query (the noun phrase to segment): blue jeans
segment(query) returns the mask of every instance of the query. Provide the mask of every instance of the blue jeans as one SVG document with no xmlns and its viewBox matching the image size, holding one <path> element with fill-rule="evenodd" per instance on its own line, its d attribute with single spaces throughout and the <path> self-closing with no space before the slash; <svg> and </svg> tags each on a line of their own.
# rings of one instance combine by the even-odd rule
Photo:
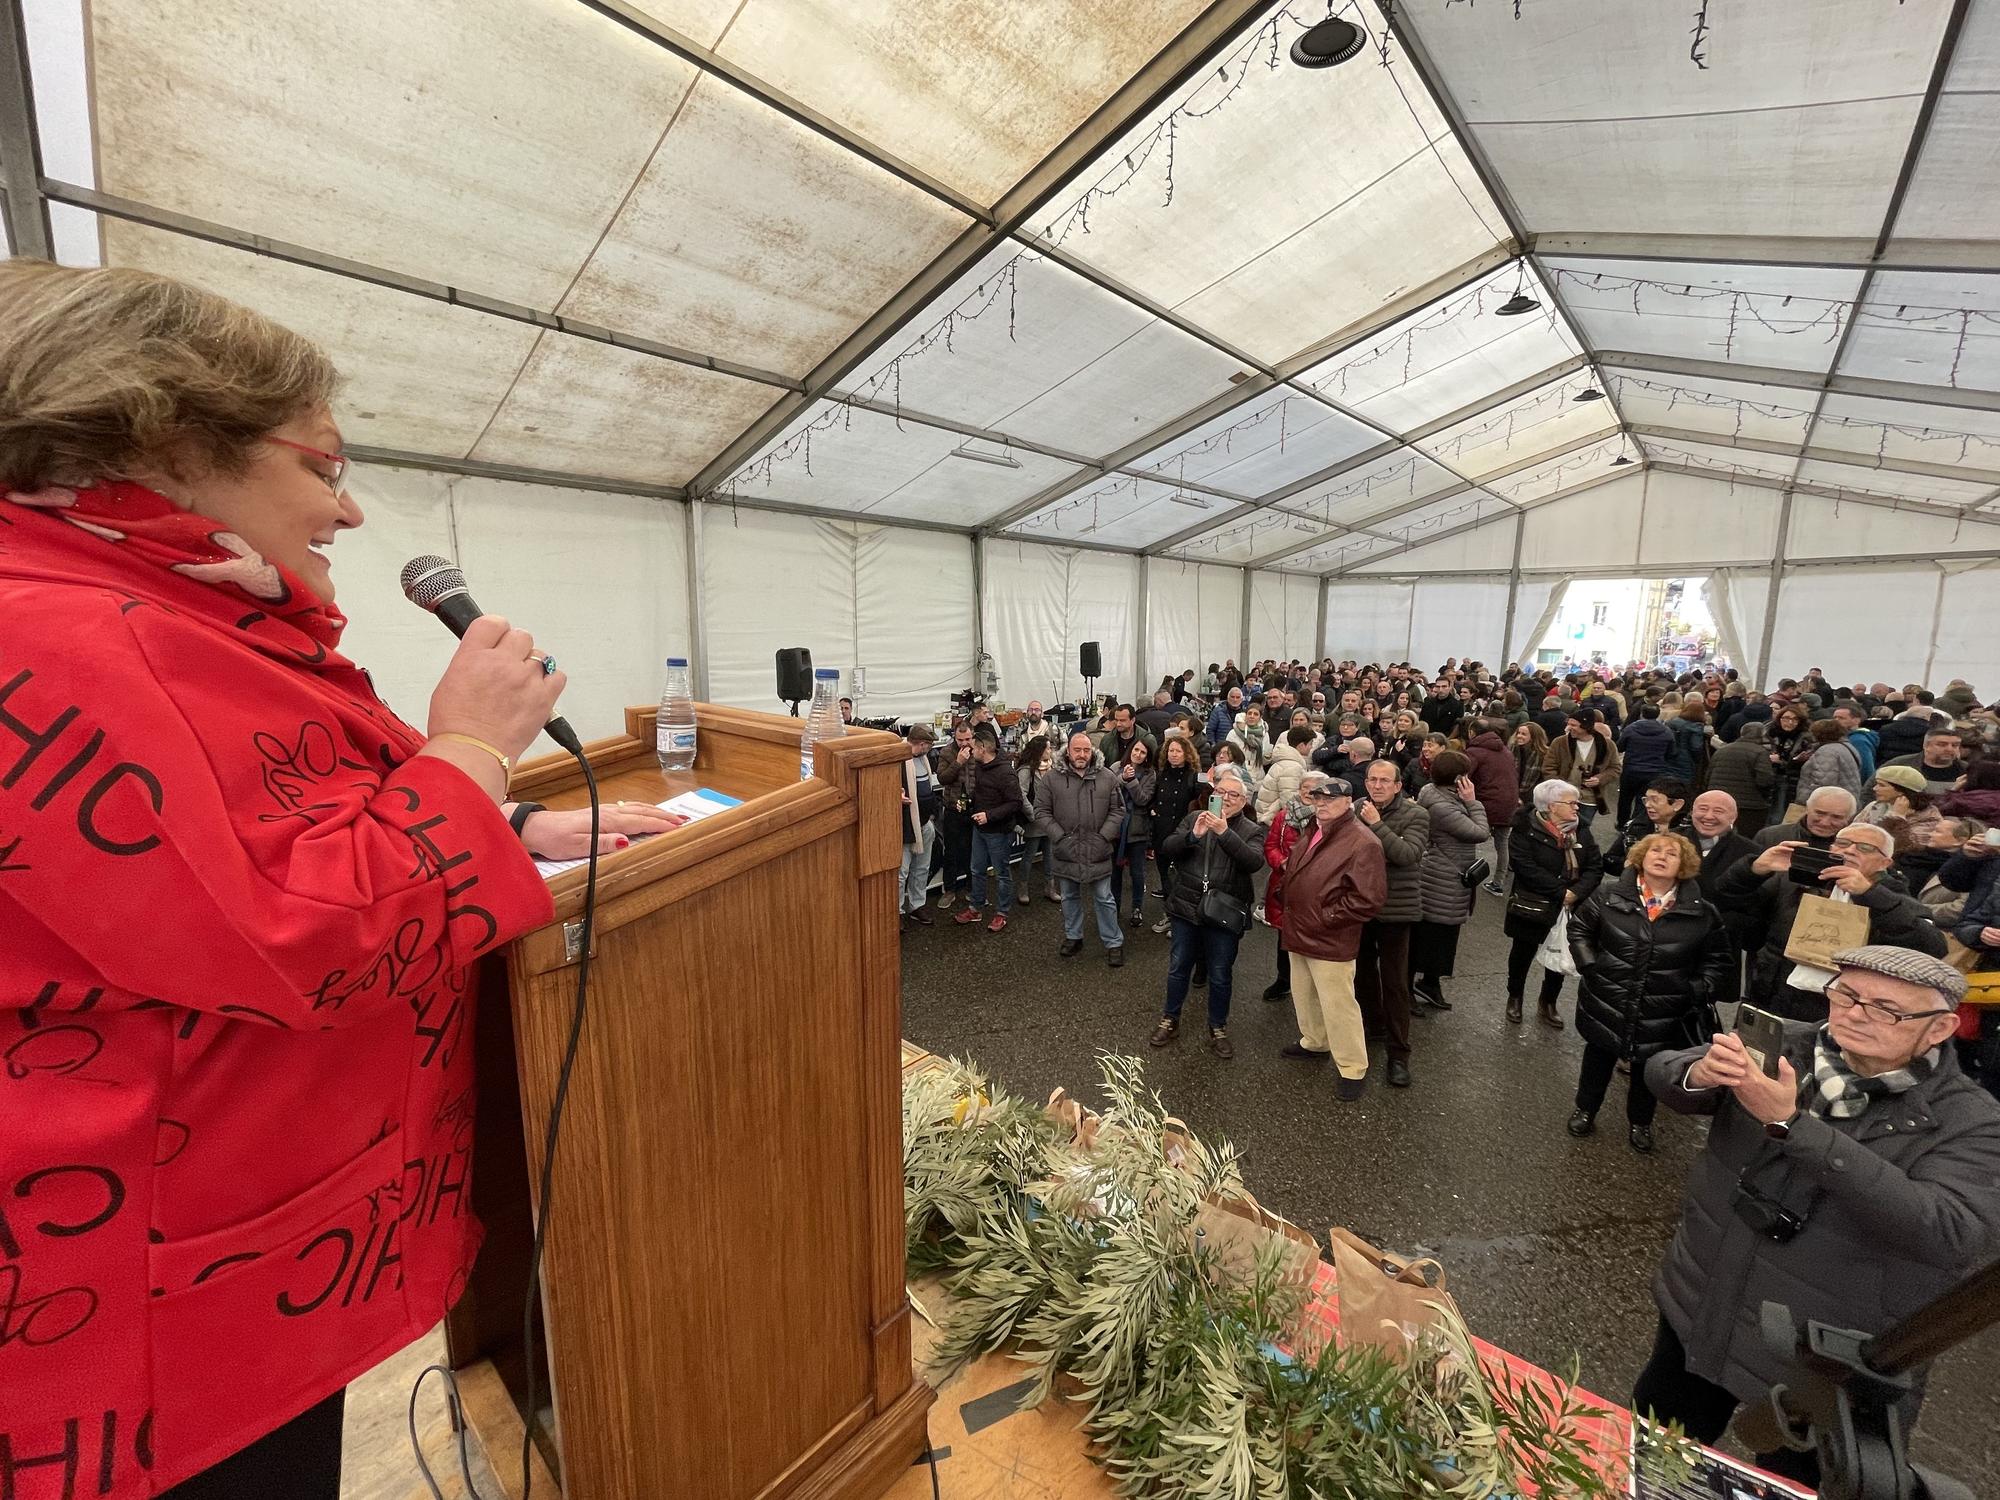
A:
<svg viewBox="0 0 2000 1500">
<path fill-rule="evenodd" d="M 1123 938 L 1116 905 L 1112 898 L 1109 876 L 1087 882 L 1095 911 L 1098 934 L 1106 950 L 1122 946 Z M 1083 934 L 1083 908 L 1085 883 L 1063 878 L 1060 882 L 1065 938 L 1072 941 L 1080 940 Z"/>
<path fill-rule="evenodd" d="M 1053 884 L 1054 879 L 1052 850 L 1048 837 L 1029 834 L 1024 839 L 1023 868 L 1020 881 L 1025 885 L 1031 885 L 1038 855 L 1042 863 L 1045 880 Z"/>
<path fill-rule="evenodd" d="M 997 911 L 1004 916 L 1012 910 L 1014 887 L 1010 861 L 1013 830 L 994 830 L 976 823 L 972 828 L 970 851 L 970 877 L 971 905 L 976 910 L 985 905 L 987 868 L 989 861 L 997 873 Z"/>
<path fill-rule="evenodd" d="M 1205 965 L 1208 979 L 1208 1023 L 1211 1031 L 1226 1026 L 1233 986 L 1233 966 L 1240 943 L 1239 935 L 1222 928 L 1188 921 L 1175 915 L 1171 919 L 1171 950 L 1164 1015 L 1179 1019 L 1196 965 Z"/>
<path fill-rule="evenodd" d="M 1112 899 L 1114 910 L 1121 908 L 1124 903 L 1126 890 L 1129 886 L 1131 909 L 1135 917 L 1142 914 L 1146 887 L 1148 865 L 1146 845 L 1128 847 L 1126 865 L 1115 865 L 1110 877 Z"/>
<path fill-rule="evenodd" d="M 900 910 L 906 914 L 919 910 L 926 902 L 931 860 L 933 825 L 925 823 L 920 830 L 920 842 L 917 846 L 905 845 L 902 849 Z"/>
</svg>

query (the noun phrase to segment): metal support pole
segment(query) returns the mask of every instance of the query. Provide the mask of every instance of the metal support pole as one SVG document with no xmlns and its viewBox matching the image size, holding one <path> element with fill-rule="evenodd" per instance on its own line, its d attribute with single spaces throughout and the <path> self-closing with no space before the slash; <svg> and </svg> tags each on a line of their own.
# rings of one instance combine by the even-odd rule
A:
<svg viewBox="0 0 2000 1500">
<path fill-rule="evenodd" d="M 1240 661 L 1250 660 L 1251 641 L 1253 570 L 1245 566 L 1243 570 L 1239 639 Z"/>
<path fill-rule="evenodd" d="M 1330 655 L 1327 639 L 1327 625 L 1330 582 L 1323 577 L 1318 580 L 1318 591 L 1315 632 L 1315 649 L 1316 659 L 1323 659 Z"/>
<path fill-rule="evenodd" d="M 705 502 L 698 500 L 686 501 L 685 520 L 685 541 L 689 627 L 690 690 L 695 701 L 709 702 L 709 677 L 707 663 L 705 619 L 705 592 L 703 584 L 703 547 Z"/>
<path fill-rule="evenodd" d="M 53 238 L 46 201 L 39 190 L 42 168 L 25 28 L 20 0 L 0 0 L 0 182 L 3 186 L 8 231 L 14 255 L 49 260 L 54 260 Z"/>
<path fill-rule="evenodd" d="M 983 692 L 980 669 L 984 666 L 986 655 L 983 620 L 985 588 L 984 538 L 975 533 L 972 539 L 972 630 L 975 666 L 973 687 Z"/>
<path fill-rule="evenodd" d="M 1513 661 L 1512 647 L 1520 583 L 1526 512 L 1517 513 L 1510 572 L 1500 666 L 1502 670 Z"/>
<path fill-rule="evenodd" d="M 1148 656 L 1149 614 L 1149 584 L 1152 559 L 1141 555 L 1139 562 L 1137 605 L 1137 622 L 1135 632 L 1135 647 L 1136 681 L 1143 682 L 1146 678 Z"/>
<path fill-rule="evenodd" d="M 1768 692 L 1771 679 L 1770 664 L 1781 583 L 1784 572 L 1790 520 L 1794 497 L 1793 488 L 1789 485 L 1783 490 L 1775 540 L 1771 573 L 1757 659 L 1757 668 L 1754 680 L 1761 689 Z"/>
</svg>

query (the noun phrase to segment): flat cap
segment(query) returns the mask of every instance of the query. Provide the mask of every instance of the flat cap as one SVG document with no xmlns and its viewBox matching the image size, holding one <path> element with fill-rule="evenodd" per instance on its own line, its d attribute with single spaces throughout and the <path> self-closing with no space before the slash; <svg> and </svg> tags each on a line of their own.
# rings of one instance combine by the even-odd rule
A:
<svg viewBox="0 0 2000 1500">
<path fill-rule="evenodd" d="M 1952 1005 L 1960 1004 L 1968 989 L 1964 975 L 1944 961 L 1916 951 L 1890 945 L 1875 944 L 1842 950 L 1834 955 L 1834 962 L 1841 967 L 1859 969 L 1936 990 Z"/>
<path fill-rule="evenodd" d="M 1891 764 L 1878 769 L 1872 778 L 1877 782 L 1885 782 L 1911 792 L 1928 792 L 1928 782 L 1922 773 L 1914 767 Z"/>
</svg>

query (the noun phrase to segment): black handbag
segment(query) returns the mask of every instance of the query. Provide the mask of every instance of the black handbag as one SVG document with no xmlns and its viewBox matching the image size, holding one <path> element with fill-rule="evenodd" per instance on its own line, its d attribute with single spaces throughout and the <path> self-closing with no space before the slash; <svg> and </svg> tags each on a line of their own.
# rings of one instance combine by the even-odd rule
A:
<svg viewBox="0 0 2000 1500">
<path fill-rule="evenodd" d="M 1492 872 L 1490 864 L 1484 857 L 1475 857 L 1474 861 L 1460 873 L 1459 882 L 1463 888 L 1470 889 L 1488 879 Z"/>
<path fill-rule="evenodd" d="M 1212 842 L 1204 851 L 1202 882 L 1197 909 L 1201 924 L 1219 928 L 1240 937 L 1248 928 L 1252 919 L 1249 905 L 1234 895 L 1212 888 L 1207 870 L 1215 848 Z"/>
<path fill-rule="evenodd" d="M 1508 898 L 1507 914 L 1529 923 L 1542 924 L 1553 924 L 1560 903 L 1558 898 L 1524 891 L 1517 887 Z"/>
</svg>

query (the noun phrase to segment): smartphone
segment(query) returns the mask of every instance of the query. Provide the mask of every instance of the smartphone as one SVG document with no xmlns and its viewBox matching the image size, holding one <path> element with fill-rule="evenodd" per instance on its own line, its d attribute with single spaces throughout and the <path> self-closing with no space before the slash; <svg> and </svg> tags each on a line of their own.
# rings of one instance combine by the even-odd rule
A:
<svg viewBox="0 0 2000 1500">
<path fill-rule="evenodd" d="M 1984 835 L 1984 843 L 1990 847 L 2000 847 L 2000 827 L 1989 827 Z"/>
<path fill-rule="evenodd" d="M 1779 1017 L 1748 1004 L 1739 1005 L 1735 1026 L 1735 1031 L 1753 1062 L 1769 1077 L 1777 1078 L 1783 1038 L 1783 1022 Z"/>
<path fill-rule="evenodd" d="M 1223 800 L 1220 794 L 1215 794 L 1210 797 L 1207 810 L 1212 815 L 1218 817 L 1223 816 Z"/>
<path fill-rule="evenodd" d="M 1840 861 L 1831 851 L 1806 846 L 1793 850 L 1788 876 L 1793 883 L 1811 887 L 1819 887 L 1822 883 L 1818 878 L 1821 872 Z"/>
</svg>

